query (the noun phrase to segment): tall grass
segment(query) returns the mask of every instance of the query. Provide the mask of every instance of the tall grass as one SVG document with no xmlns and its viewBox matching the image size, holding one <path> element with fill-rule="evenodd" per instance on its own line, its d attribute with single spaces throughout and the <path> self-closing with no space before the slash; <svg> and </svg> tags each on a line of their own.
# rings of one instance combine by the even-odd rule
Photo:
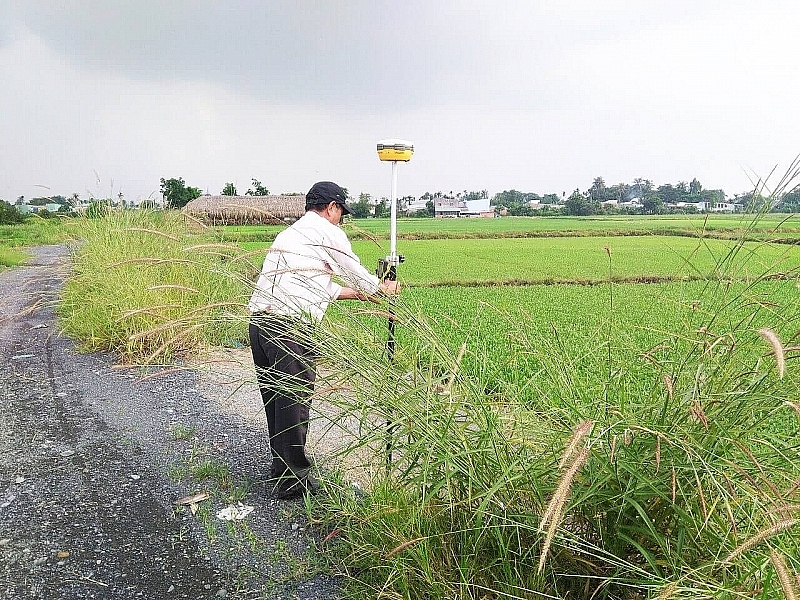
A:
<svg viewBox="0 0 800 600">
<path fill-rule="evenodd" d="M 718 258 L 715 270 L 697 301 L 703 306 L 677 329 L 663 332 L 658 346 L 639 348 L 645 367 L 620 360 L 631 352 L 610 335 L 567 345 L 558 334 L 529 340 L 523 323 L 505 324 L 540 369 L 531 377 L 524 397 L 495 392 L 475 369 L 468 376 L 459 369 L 463 354 L 441 341 L 418 313 L 399 307 L 398 323 L 414 341 L 389 362 L 381 355 L 382 338 L 359 330 L 356 343 L 342 341 L 363 325 L 361 320 L 331 320 L 322 351 L 339 370 L 341 382 L 349 382 L 349 392 L 332 396 L 341 411 L 337 426 L 350 427 L 353 443 L 343 451 L 343 463 L 357 459 L 373 466 L 365 497 L 352 491 L 345 472 L 318 506 L 331 531 L 330 540 L 353 597 L 446 598 L 778 598 L 786 594 L 800 565 L 800 426 L 795 399 L 800 378 L 793 365 L 800 323 L 796 290 L 764 298 L 757 280 L 735 284 L 737 257 L 752 226 L 745 224 L 740 243 Z M 391 461 L 385 469 L 373 467 L 384 464 L 388 430 Z"/>
<path fill-rule="evenodd" d="M 249 294 L 249 282 L 256 267 L 238 247 L 216 242 L 179 214 L 142 211 L 111 212 L 103 218 L 82 220 L 81 235 L 85 243 L 77 247 L 72 276 L 64 289 L 59 309 L 63 329 L 67 334 L 79 338 L 86 350 L 107 350 L 116 353 L 124 360 L 143 362 L 166 362 L 178 355 L 212 345 L 240 345 L 245 342 L 244 305 Z"/>
<path fill-rule="evenodd" d="M 327 493 L 310 505 L 316 519 L 324 524 L 331 568 L 344 575 L 349 596 L 376 598 L 769 598 L 790 597 L 800 562 L 800 423 L 796 366 L 800 317 L 796 288 L 776 285 L 768 296 L 759 285 L 772 273 L 736 283 L 737 256 L 753 228 L 745 222 L 740 243 L 715 258 L 715 269 L 697 298 L 701 308 L 662 332 L 657 344 L 633 349 L 643 360 L 630 362 L 633 334 L 620 342 L 617 322 L 580 341 L 555 329 L 548 335 L 533 335 L 519 318 L 502 325 L 535 369 L 525 380 L 503 387 L 496 370 L 480 368 L 483 354 L 468 336 L 456 347 L 436 333 L 438 324 L 401 298 L 394 312 L 403 337 L 392 362 L 385 352 L 386 305 L 335 306 L 319 332 L 319 351 L 334 372 L 318 381 L 318 397 L 337 408 L 328 414 L 329 427 L 346 431 L 339 472 L 326 474 Z M 94 349 L 111 349 L 132 360 L 159 361 L 202 345 L 243 341 L 243 306 L 261 260 L 209 240 L 176 215 L 123 214 L 85 223 L 85 236 L 61 308 L 64 327 Z M 349 483 L 357 471 L 361 493 Z M 613 286 L 614 266 L 612 253 L 608 286 Z"/>
</svg>

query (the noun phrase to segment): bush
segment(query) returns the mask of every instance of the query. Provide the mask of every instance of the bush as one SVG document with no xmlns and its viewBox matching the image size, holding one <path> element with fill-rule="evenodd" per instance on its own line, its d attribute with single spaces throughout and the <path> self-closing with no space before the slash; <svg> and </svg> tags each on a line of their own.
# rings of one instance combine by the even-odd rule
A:
<svg viewBox="0 0 800 600">
<path fill-rule="evenodd" d="M 0 200 L 0 225 L 10 225 L 22 223 L 24 220 L 24 216 L 12 205 L 5 201 Z"/>
</svg>

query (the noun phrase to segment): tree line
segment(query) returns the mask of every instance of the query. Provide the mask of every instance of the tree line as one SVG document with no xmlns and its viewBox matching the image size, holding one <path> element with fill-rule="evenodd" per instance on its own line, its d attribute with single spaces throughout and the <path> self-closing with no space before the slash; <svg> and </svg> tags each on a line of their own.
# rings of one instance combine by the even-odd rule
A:
<svg viewBox="0 0 800 600">
<path fill-rule="evenodd" d="M 723 189 L 704 189 L 698 178 L 655 186 L 651 179 L 637 178 L 630 183 L 620 183 L 608 186 L 603 177 L 595 177 L 587 190 L 576 189 L 570 194 L 524 192 L 512 189 L 496 193 L 489 201 L 499 215 L 523 216 L 563 214 L 570 215 L 616 214 L 662 214 L 672 212 L 695 212 L 697 203 L 704 202 L 712 206 L 716 203 L 728 201 L 742 206 L 744 210 L 753 212 L 767 209 L 773 212 L 793 213 L 800 212 L 800 186 L 781 196 L 777 202 L 753 191 L 736 194 L 729 200 Z M 419 201 L 425 201 L 425 207 L 410 211 L 408 207 L 419 202 L 415 196 L 405 196 L 397 199 L 398 214 L 419 217 L 434 217 L 436 201 L 450 200 L 465 201 L 486 199 L 490 197 L 487 190 L 450 192 L 426 192 L 419 197 Z M 200 188 L 187 185 L 182 177 L 159 180 L 164 206 L 180 209 L 203 193 Z M 356 201 L 345 188 L 354 218 L 383 217 L 390 215 L 389 198 L 374 199 L 367 193 L 360 193 Z M 59 213 L 70 214 L 80 202 L 79 194 L 75 193 L 70 196 L 57 195 L 30 199 L 26 204 L 43 207 L 48 204 L 60 204 Z M 93 199 L 88 208 L 102 212 L 113 206 L 127 206 L 123 196 L 120 192 L 117 199 Z M 253 177 L 245 195 L 254 196 L 266 196 L 271 192 L 257 179 Z M 19 213 L 10 203 L 0 200 L 0 212 L 5 222 L 11 222 Z M 234 183 L 228 181 L 219 194 L 236 197 L 238 191 Z M 156 204 L 151 198 L 138 203 L 140 207 L 152 207 Z M 24 196 L 19 196 L 16 205 L 25 203 Z M 43 216 L 50 216 L 46 211 L 41 211 Z"/>
</svg>

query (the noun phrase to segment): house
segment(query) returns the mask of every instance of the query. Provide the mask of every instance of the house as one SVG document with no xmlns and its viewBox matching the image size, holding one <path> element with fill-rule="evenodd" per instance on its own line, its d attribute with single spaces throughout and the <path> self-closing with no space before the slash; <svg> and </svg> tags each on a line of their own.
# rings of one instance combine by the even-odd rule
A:
<svg viewBox="0 0 800 600">
<path fill-rule="evenodd" d="M 714 202 L 711 211 L 714 212 L 729 212 L 731 213 L 736 211 L 736 206 L 734 203 L 724 202 Z M 710 204 L 709 202 L 705 204 Z"/>
<path fill-rule="evenodd" d="M 305 194 L 292 195 L 244 196 L 227 196 L 203 195 L 191 201 L 184 207 L 183 212 L 208 224 L 217 225 L 240 224 L 281 224 L 293 222 L 305 214 Z"/>
<path fill-rule="evenodd" d="M 434 200 L 435 217 L 440 218 L 494 218 L 494 210 L 491 206 L 488 198 L 483 199 L 466 201 L 458 199 L 446 198 Z"/>
</svg>

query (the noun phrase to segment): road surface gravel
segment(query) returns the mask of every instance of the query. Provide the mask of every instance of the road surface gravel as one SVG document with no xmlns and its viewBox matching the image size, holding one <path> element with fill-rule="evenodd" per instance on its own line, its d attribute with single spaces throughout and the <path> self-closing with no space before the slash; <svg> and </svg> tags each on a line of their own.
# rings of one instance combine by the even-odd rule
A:
<svg viewBox="0 0 800 600">
<path fill-rule="evenodd" d="M 265 482 L 269 469 L 269 451 L 263 423 L 234 414 L 205 396 L 198 374 L 191 369 L 149 370 L 119 367 L 109 354 L 80 354 L 72 341 L 60 334 L 54 312 L 59 290 L 69 270 L 69 252 L 63 245 L 34 248 L 32 257 L 24 266 L 0 272 L 0 559 L 0 598 L 102 599 L 239 598 L 336 598 L 340 582 L 322 572 L 315 550 L 322 534 L 308 525 L 301 502 L 280 502 L 272 498 Z M 254 509 L 243 521 L 229 522 L 218 519 L 216 513 L 238 499 Z M 175 504 L 179 498 L 201 492 L 209 493 L 209 499 L 197 503 L 197 512 Z M 205 481 L 198 469 L 205 465 L 211 474 Z"/>
</svg>

